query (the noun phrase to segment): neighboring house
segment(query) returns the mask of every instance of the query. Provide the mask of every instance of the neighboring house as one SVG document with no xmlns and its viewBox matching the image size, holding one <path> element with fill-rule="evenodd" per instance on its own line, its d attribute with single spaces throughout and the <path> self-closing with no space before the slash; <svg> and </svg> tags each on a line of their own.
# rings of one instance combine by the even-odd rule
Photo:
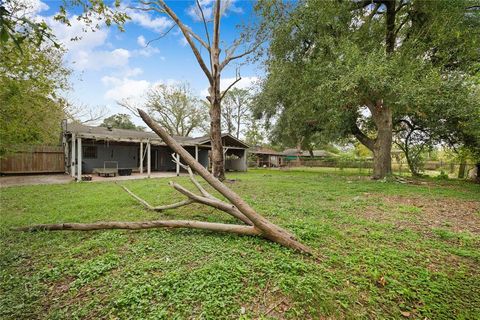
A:
<svg viewBox="0 0 480 320">
<path fill-rule="evenodd" d="M 285 163 L 285 154 L 268 148 L 258 147 L 253 149 L 249 150 L 249 154 L 253 155 L 253 160 L 257 167 L 282 167 Z"/>
<path fill-rule="evenodd" d="M 312 156 L 310 152 L 308 151 L 300 150 L 292 148 L 293 149 L 287 149 L 282 152 L 286 155 L 287 160 L 294 160 L 300 158 L 304 159 L 307 158 L 311 158 Z M 325 158 L 332 157 L 336 156 L 336 155 L 330 152 L 323 150 L 314 150 L 312 151 L 314 159 L 315 158 Z"/>
<path fill-rule="evenodd" d="M 88 126 L 72 123 L 67 123 L 63 129 L 63 144 L 65 148 L 65 171 L 78 179 L 82 173 L 93 173 L 100 168 L 116 165 L 120 168 L 131 169 L 138 172 L 150 174 L 151 171 L 174 171 L 178 174 L 181 168 L 173 162 L 172 155 L 173 151 L 168 147 L 158 135 L 152 132 L 147 132 L 131 130 Z M 246 152 L 248 145 L 229 134 L 222 134 L 222 141 L 224 148 L 226 170 L 247 171 L 247 161 Z M 179 143 L 195 158 L 205 167 L 209 168 L 209 152 L 211 148 L 209 137 L 202 137 L 194 138 L 178 136 L 172 136 Z"/>
</svg>

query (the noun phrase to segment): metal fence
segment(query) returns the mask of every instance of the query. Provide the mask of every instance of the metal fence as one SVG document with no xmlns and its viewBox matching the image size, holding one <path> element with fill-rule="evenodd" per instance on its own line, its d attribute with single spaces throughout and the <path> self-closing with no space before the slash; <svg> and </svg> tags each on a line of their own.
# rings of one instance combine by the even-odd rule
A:
<svg viewBox="0 0 480 320">
<path fill-rule="evenodd" d="M 369 159 L 296 159 L 285 162 L 284 167 L 288 168 L 301 167 L 309 167 L 332 168 L 341 171 L 345 169 L 354 170 L 358 171 L 360 173 L 371 174 L 373 167 L 373 160 Z M 431 176 L 441 176 L 452 178 L 463 178 L 467 177 L 470 171 L 475 168 L 475 164 L 471 163 L 463 163 L 452 161 L 426 161 L 422 167 L 421 173 Z M 411 175 L 408 165 L 405 161 L 394 161 L 392 164 L 392 170 L 395 175 Z M 463 176 L 459 176 L 459 175 L 463 165 Z"/>
</svg>

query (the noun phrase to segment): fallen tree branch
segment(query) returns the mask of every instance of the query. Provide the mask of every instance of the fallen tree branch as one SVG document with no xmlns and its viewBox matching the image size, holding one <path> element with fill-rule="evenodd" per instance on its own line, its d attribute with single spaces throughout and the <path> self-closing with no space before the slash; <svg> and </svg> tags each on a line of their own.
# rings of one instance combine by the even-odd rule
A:
<svg viewBox="0 0 480 320">
<path fill-rule="evenodd" d="M 218 199 L 213 199 L 197 195 L 178 184 L 171 181 L 170 184 L 173 188 L 188 197 L 192 200 L 196 202 L 204 204 L 215 208 L 225 212 L 231 215 L 240 220 L 248 225 L 254 225 L 251 221 L 233 205 L 222 201 Z"/>
<path fill-rule="evenodd" d="M 31 232 L 38 231 L 56 231 L 60 230 L 83 231 L 87 231 L 113 229 L 127 229 L 131 230 L 161 228 L 189 228 L 239 234 L 244 235 L 260 235 L 260 231 L 254 227 L 250 226 L 236 225 L 232 224 L 214 223 L 186 220 L 154 220 L 152 221 L 130 222 L 121 222 L 117 221 L 90 223 L 71 223 L 49 224 L 41 224 L 24 227 L 13 228 L 14 231 L 27 231 Z"/>
<path fill-rule="evenodd" d="M 160 206 L 153 206 L 149 204 L 149 203 L 132 192 L 127 188 L 124 186 L 120 185 L 123 190 L 124 190 L 135 199 L 139 202 L 146 208 L 149 210 L 154 211 L 163 211 L 165 210 L 177 208 L 183 206 L 193 203 L 193 200 L 188 199 L 183 201 L 178 202 L 171 204 Z"/>
<path fill-rule="evenodd" d="M 296 240 L 294 236 L 286 230 L 272 223 L 258 213 L 245 202 L 242 198 L 216 178 L 202 165 L 197 161 L 161 127 L 156 123 L 143 111 L 138 108 L 139 114 L 148 126 L 161 137 L 164 141 L 178 156 L 174 157 L 175 161 L 189 172 L 190 180 L 203 195 L 198 195 L 173 182 L 169 182 L 173 188 L 189 198 L 183 201 L 168 205 L 155 207 L 123 186 L 122 188 L 145 207 L 150 210 L 159 211 L 179 207 L 195 202 L 201 203 L 223 211 L 248 224 L 247 226 L 239 225 L 183 220 L 128 222 L 111 221 L 113 222 L 80 223 L 42 224 L 24 227 L 14 228 L 18 231 L 65 230 L 77 230 L 82 231 L 112 229 L 136 229 L 167 228 L 190 228 L 247 235 L 254 235 L 259 236 L 306 254 L 314 255 L 313 250 Z M 211 195 L 195 179 L 192 169 L 194 170 L 217 191 L 225 197 L 230 203 L 225 202 Z M 188 165 L 181 164 L 179 155 Z"/>
<path fill-rule="evenodd" d="M 159 206 L 154 207 L 124 186 L 120 185 L 125 191 L 149 210 L 154 211 L 160 211 L 177 208 L 195 202 L 207 205 L 225 212 L 238 219 L 248 225 L 253 225 L 251 221 L 246 217 L 234 206 L 218 199 L 207 192 L 196 180 L 192 171 L 189 167 L 179 163 L 182 166 L 189 171 L 191 180 L 194 184 L 205 196 L 200 196 L 173 182 L 169 183 L 173 188 L 189 198 L 186 200 L 167 205 Z"/>
<path fill-rule="evenodd" d="M 232 203 L 237 209 L 253 223 L 254 227 L 261 230 L 261 236 L 272 241 L 301 252 L 313 255 L 313 251 L 308 247 L 296 240 L 294 236 L 284 229 L 272 223 L 259 214 L 251 207 L 238 195 L 210 173 L 206 168 L 197 161 L 175 140 L 160 126 L 156 122 L 151 119 L 149 115 L 142 110 L 138 109 L 139 114 L 144 121 L 154 132 L 158 134 L 167 145 L 184 160 L 187 165 L 188 165 L 216 190 Z"/>
</svg>

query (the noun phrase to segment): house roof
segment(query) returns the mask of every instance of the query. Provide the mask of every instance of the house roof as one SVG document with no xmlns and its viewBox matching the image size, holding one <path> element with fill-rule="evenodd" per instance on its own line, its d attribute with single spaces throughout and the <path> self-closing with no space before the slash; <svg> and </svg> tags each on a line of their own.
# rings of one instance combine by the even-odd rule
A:
<svg viewBox="0 0 480 320">
<path fill-rule="evenodd" d="M 90 126 L 74 123 L 68 123 L 64 129 L 64 133 L 70 134 L 74 133 L 78 137 L 96 140 L 102 140 L 126 142 L 145 142 L 148 140 L 154 145 L 166 145 L 160 137 L 156 133 L 152 132 L 112 128 L 94 126 Z M 177 142 L 184 146 L 188 145 L 192 146 L 199 145 L 210 146 L 210 137 L 208 136 L 197 137 L 195 138 L 182 136 L 172 136 Z M 233 147 L 248 148 L 249 146 L 240 140 L 227 133 L 222 133 L 222 141 L 224 146 Z"/>
<path fill-rule="evenodd" d="M 248 151 L 252 154 L 256 154 L 273 155 L 283 156 L 287 155 L 282 152 L 279 152 L 269 148 L 260 147 Z"/>
<path fill-rule="evenodd" d="M 310 157 L 311 155 L 309 151 L 307 151 L 301 150 L 299 153 L 298 149 L 290 148 L 292 149 L 288 149 L 284 150 L 284 154 L 288 155 L 289 156 L 293 156 Z M 326 157 L 335 156 L 333 153 L 323 150 L 313 150 L 313 156 L 316 157 Z"/>
</svg>

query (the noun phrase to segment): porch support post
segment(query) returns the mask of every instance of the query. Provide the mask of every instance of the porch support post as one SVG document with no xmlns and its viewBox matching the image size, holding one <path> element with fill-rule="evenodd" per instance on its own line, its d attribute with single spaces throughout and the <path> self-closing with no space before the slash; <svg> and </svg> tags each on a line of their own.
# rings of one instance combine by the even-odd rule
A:
<svg viewBox="0 0 480 320">
<path fill-rule="evenodd" d="M 70 168 L 70 173 L 72 178 L 75 178 L 76 158 L 76 138 L 74 133 L 72 133 L 71 140 L 71 149 Z"/>
<path fill-rule="evenodd" d="M 195 145 L 195 159 L 198 163 L 198 145 Z"/>
<path fill-rule="evenodd" d="M 176 153 L 176 175 L 179 176 L 180 170 L 180 157 L 178 153 Z"/>
<path fill-rule="evenodd" d="M 144 160 L 143 155 L 143 141 L 140 141 L 140 145 L 139 160 L 139 170 L 142 175 L 143 173 L 143 158 Z"/>
<path fill-rule="evenodd" d="M 147 174 L 148 178 L 150 178 L 151 172 L 151 145 L 150 140 L 148 140 L 147 145 Z"/>
<path fill-rule="evenodd" d="M 243 153 L 244 163 L 244 171 L 246 172 L 248 169 L 247 151 L 247 149 L 244 149 Z"/>
<path fill-rule="evenodd" d="M 82 171 L 82 141 L 80 137 L 78 138 L 77 139 L 77 182 L 81 181 Z"/>
</svg>

